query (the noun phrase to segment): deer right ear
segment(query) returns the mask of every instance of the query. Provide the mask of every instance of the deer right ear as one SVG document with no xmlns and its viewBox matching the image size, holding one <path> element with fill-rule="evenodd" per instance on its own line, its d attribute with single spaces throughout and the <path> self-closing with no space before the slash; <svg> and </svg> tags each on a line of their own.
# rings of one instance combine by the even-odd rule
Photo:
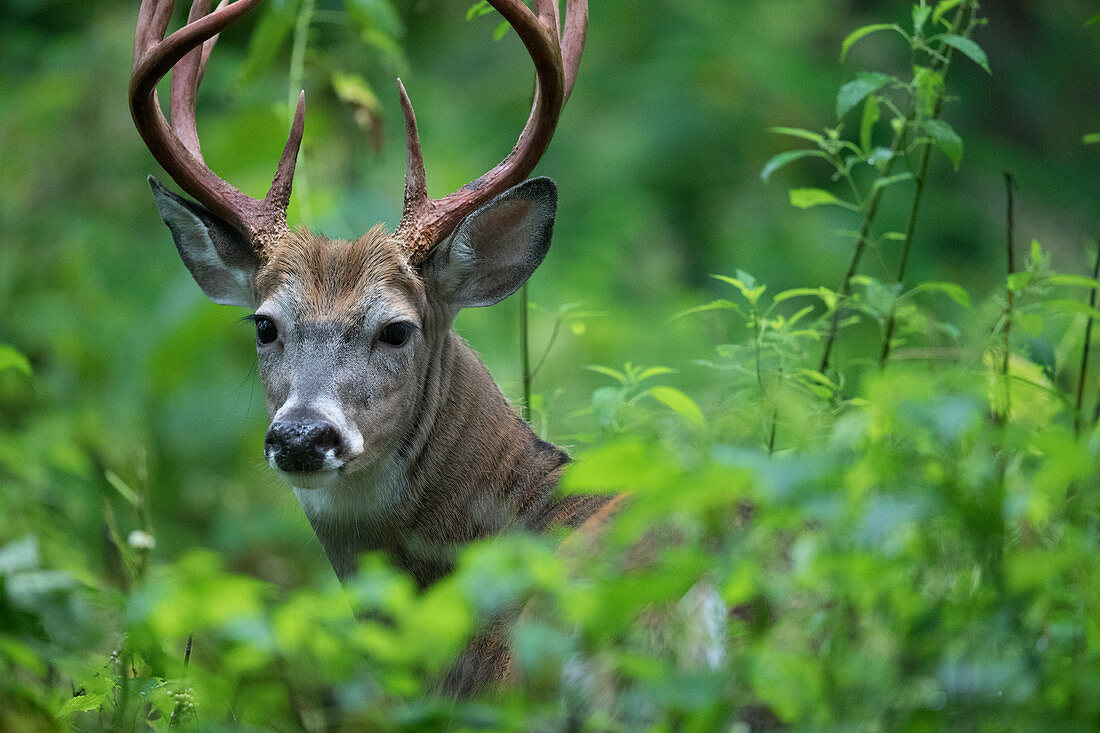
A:
<svg viewBox="0 0 1100 733">
<path fill-rule="evenodd" d="M 218 304 L 243 306 L 253 308 L 257 305 L 253 284 L 260 264 L 259 258 L 245 239 L 237 231 L 202 207 L 170 191 L 152 176 L 148 177 L 159 213 L 170 230 L 181 258 L 197 283 L 209 299 Z"/>
</svg>

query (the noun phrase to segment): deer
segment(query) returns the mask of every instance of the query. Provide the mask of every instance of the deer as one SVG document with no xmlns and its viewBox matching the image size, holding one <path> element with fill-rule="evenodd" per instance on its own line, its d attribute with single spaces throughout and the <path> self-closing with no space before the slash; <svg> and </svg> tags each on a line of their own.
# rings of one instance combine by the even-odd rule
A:
<svg viewBox="0 0 1100 733">
<path fill-rule="evenodd" d="M 557 0 L 536 0 L 533 10 L 519 0 L 489 0 L 516 32 L 533 61 L 537 78 L 532 109 L 513 150 L 490 171 L 441 199 L 429 198 L 415 113 L 403 83 L 396 81 L 407 141 L 403 213 L 394 232 L 379 224 L 355 240 L 331 239 L 287 223 L 287 208 L 304 127 L 304 90 L 299 98 L 288 138 L 266 197 L 253 199 L 216 175 L 203 159 L 195 119 L 196 93 L 218 35 L 262 0 L 225 0 L 212 11 L 210 0 L 193 0 L 186 24 L 166 37 L 173 0 L 143 0 L 138 14 L 129 100 L 135 127 L 154 158 L 191 199 L 176 194 L 150 175 L 153 199 L 186 268 L 213 303 L 250 308 L 255 329 L 258 369 L 270 422 L 263 445 L 266 462 L 291 486 L 339 580 L 353 577 L 362 554 L 380 551 L 424 589 L 452 571 L 457 553 L 466 544 L 507 531 L 568 532 L 607 520 L 623 497 L 615 495 L 558 495 L 555 490 L 570 458 L 564 449 L 542 440 L 514 410 L 472 348 L 452 328 L 459 309 L 496 304 L 521 287 L 548 253 L 556 213 L 557 189 L 549 177 L 528 178 L 548 146 L 576 78 L 587 30 L 587 0 L 568 0 L 563 18 Z M 448 674 L 447 688 L 466 694 L 506 679 L 511 664 L 506 642 L 498 632 L 477 637 Z M 161 107 L 155 87 L 171 70 L 168 118 Z"/>
</svg>

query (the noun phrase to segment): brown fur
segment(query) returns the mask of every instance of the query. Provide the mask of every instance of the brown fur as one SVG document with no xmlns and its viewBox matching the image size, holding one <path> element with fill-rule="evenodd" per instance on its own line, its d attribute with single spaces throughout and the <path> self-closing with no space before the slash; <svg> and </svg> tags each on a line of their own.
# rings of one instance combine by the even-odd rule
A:
<svg viewBox="0 0 1100 733">
<path fill-rule="evenodd" d="M 424 588 L 451 571 L 456 554 L 465 543 L 506 531 L 549 531 L 580 526 L 594 517 L 610 514 L 609 496 L 557 496 L 554 492 L 569 457 L 563 450 L 540 439 L 511 407 L 472 349 L 450 329 L 454 313 L 446 308 L 431 282 L 408 264 L 401 247 L 378 227 L 354 241 L 329 240 L 299 230 L 272 249 L 255 282 L 260 301 L 281 289 L 295 293 L 294 316 L 300 322 L 322 321 L 352 327 L 378 299 L 402 298 L 419 312 L 426 350 L 403 380 L 415 381 L 402 414 L 393 449 L 398 456 L 408 485 L 399 502 L 386 517 L 353 515 L 331 516 L 307 515 L 339 578 L 354 574 L 359 556 L 370 551 L 384 551 Z M 493 620 L 477 634 L 444 679 L 444 688 L 455 695 L 467 695 L 506 679 L 510 663 L 507 635 L 515 616 L 514 610 Z"/>
</svg>

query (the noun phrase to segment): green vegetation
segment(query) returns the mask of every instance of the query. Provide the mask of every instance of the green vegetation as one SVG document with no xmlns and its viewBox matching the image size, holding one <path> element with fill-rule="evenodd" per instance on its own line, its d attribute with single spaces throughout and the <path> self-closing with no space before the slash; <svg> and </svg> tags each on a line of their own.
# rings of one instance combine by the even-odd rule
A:
<svg viewBox="0 0 1100 733">
<path fill-rule="evenodd" d="M 563 491 L 631 490 L 634 500 L 596 546 L 511 535 L 468 548 L 456 573 L 423 593 L 380 558 L 369 558 L 359 579 L 340 588 L 292 496 L 259 465 L 265 421 L 250 337 L 228 310 L 207 304 L 178 262 L 142 181 L 152 166 L 123 108 L 135 3 L 9 3 L 1 9 L 0 118 L 0 517 L 0 729 L 720 730 L 782 726 L 813 730 L 1092 730 L 1100 725 L 1100 370 L 1092 362 L 1097 275 L 1095 101 L 1084 90 L 1100 73 L 1096 6 L 1083 0 L 1052 8 L 971 0 L 878 4 L 874 16 L 825 0 L 595 4 L 587 55 L 557 138 L 541 168 L 563 189 L 554 248 L 523 301 L 462 315 L 459 324 L 513 398 L 530 392 L 530 420 L 577 456 Z M 258 190 L 269 176 L 298 87 L 309 95 L 306 143 L 290 218 L 335 236 L 352 235 L 399 212 L 402 142 L 392 77 L 400 71 L 417 106 L 433 195 L 455 188 L 499 159 L 526 115 L 527 59 L 480 3 L 356 1 L 280 0 L 221 41 L 198 105 L 207 158 L 225 178 Z M 490 698 L 457 703 L 433 694 L 436 679 L 477 625 L 522 598 L 528 605 L 514 631 L 519 682 Z"/>
</svg>

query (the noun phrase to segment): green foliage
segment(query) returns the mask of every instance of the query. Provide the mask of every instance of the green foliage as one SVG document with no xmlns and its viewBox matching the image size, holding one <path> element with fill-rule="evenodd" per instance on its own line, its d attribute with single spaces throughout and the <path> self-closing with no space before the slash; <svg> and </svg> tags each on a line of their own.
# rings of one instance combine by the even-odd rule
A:
<svg viewBox="0 0 1100 733">
<path fill-rule="evenodd" d="M 425 592 L 377 556 L 344 588 L 336 585 L 297 506 L 256 467 L 264 417 L 247 375 L 254 356 L 227 314 L 198 302 L 139 183 L 150 167 L 121 106 L 133 4 L 84 4 L 64 19 L 41 4 L 14 2 L 2 9 L 0 96 L 20 102 L 0 110 L 6 243 L 0 250 L 0 650 L 0 729 L 723 730 L 784 725 L 797 730 L 1094 729 L 1100 721 L 1097 378 L 1080 372 L 1096 279 L 1075 274 L 1064 233 L 1083 226 L 1072 193 L 1091 190 L 1080 125 L 1041 129 L 1066 147 L 1024 149 L 981 104 L 990 67 L 1015 88 L 1032 75 L 1010 76 L 1013 48 L 969 37 L 979 27 L 966 0 L 883 7 L 907 24 L 859 25 L 844 9 L 795 3 L 775 22 L 775 3 L 608 4 L 566 117 L 574 137 L 556 140 L 544 164 L 563 184 L 554 253 L 534 281 L 532 405 L 540 432 L 575 451 L 562 491 L 632 491 L 630 502 L 599 542 L 512 534 L 466 548 L 454 574 Z M 309 89 L 310 113 L 303 166 L 314 185 L 294 203 L 335 234 L 353 236 L 400 203 L 401 135 L 383 135 L 383 119 L 398 120 L 389 87 L 408 50 L 427 93 L 416 96 L 435 185 L 453 190 L 511 142 L 481 136 L 530 86 L 525 66 L 510 91 L 493 76 L 484 89 L 455 75 L 488 66 L 456 32 L 401 3 L 265 3 L 248 36 L 222 38 L 200 105 L 208 159 L 230 179 L 261 187 L 289 111 L 270 102 Z M 793 99 L 823 118 L 834 105 L 821 59 L 805 55 L 820 32 L 852 62 L 872 58 L 882 71 L 857 71 L 837 91 L 832 129 L 772 128 L 807 147 L 782 151 L 763 166 L 763 180 L 797 176 L 780 202 L 806 210 L 779 216 L 761 191 L 716 159 L 763 162 L 759 115 L 791 120 Z M 522 607 L 513 631 L 517 684 L 493 696 L 461 703 L 439 697 L 434 685 L 474 630 Z M 1000 215 L 985 217 L 987 179 L 998 180 L 1003 156 L 1027 171 L 1028 209 L 1061 228 L 1039 235 L 1015 273 L 1003 271 Z M 513 395 L 513 308 L 460 322 Z M 881 260 L 832 283 L 836 230 Z M 1073 85 L 1045 84 L 1019 92 L 1031 108 L 1055 108 L 1047 92 Z M 1037 68 L 1067 68 L 1057 34 L 1033 45 L 1057 51 Z M 905 222 L 929 180 L 919 242 Z M 384 152 L 367 177 L 359 129 Z M 937 150 L 958 172 L 928 173 L 921 160 Z M 897 277 L 893 261 L 913 243 L 914 275 Z M 838 359 L 822 369 L 817 356 L 835 333 Z M 949 124 L 939 115 L 950 94 L 960 94 Z M 1044 8 L 1036 34 L 1062 22 Z M 728 43 L 749 28 L 761 46 Z M 947 69 L 951 52 L 969 60 Z"/>
</svg>

